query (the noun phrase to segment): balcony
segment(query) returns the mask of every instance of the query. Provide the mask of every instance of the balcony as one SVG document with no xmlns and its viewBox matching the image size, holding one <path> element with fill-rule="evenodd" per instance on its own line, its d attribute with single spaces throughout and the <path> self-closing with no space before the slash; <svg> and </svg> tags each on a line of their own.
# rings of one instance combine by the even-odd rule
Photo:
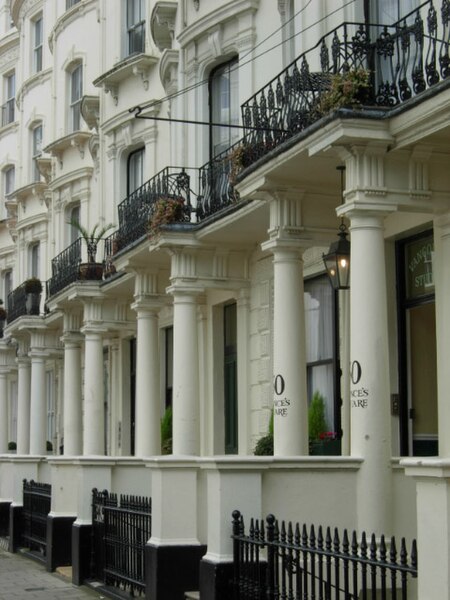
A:
<svg viewBox="0 0 450 600">
<path fill-rule="evenodd" d="M 20 317 L 25 316 L 40 316 L 41 296 L 41 292 L 35 291 L 31 291 L 30 292 L 26 281 L 8 294 L 7 301 L 7 321 L 8 325 Z"/>
<path fill-rule="evenodd" d="M 244 131 L 242 164 L 246 168 L 336 110 L 342 108 L 361 110 L 361 117 L 371 109 L 372 116 L 383 117 L 386 112 L 420 96 L 446 79 L 450 73 L 449 36 L 450 30 L 450 10 L 445 2 L 439 14 L 429 0 L 396 23 L 389 25 L 344 23 L 321 38 L 313 48 L 305 52 L 241 106 Z"/>
<path fill-rule="evenodd" d="M 160 172 L 122 201 L 118 207 L 119 229 L 106 239 L 105 248 L 105 261 L 108 265 L 116 253 L 129 247 L 146 236 L 152 237 L 163 224 L 189 222 L 192 210 L 191 199 L 190 177 L 184 168 L 174 167 L 167 167 Z"/>
</svg>

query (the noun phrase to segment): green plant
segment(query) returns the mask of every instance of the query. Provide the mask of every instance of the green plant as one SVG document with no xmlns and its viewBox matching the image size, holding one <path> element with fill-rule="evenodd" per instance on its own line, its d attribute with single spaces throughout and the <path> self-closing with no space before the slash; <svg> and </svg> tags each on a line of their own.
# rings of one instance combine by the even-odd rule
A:
<svg viewBox="0 0 450 600">
<path fill-rule="evenodd" d="M 42 289 L 43 289 L 42 283 L 39 278 L 35 277 L 31 277 L 24 282 L 24 285 L 25 293 L 34 293 L 38 294 L 42 293 Z"/>
<path fill-rule="evenodd" d="M 325 403 L 323 397 L 317 390 L 313 395 L 308 411 L 308 415 L 309 437 L 310 441 L 315 441 L 320 439 L 320 435 L 327 430 L 327 425 L 325 417 Z"/>
<path fill-rule="evenodd" d="M 115 227 L 115 225 L 111 223 L 107 225 L 101 226 L 98 222 L 90 231 L 80 224 L 78 220 L 72 219 L 67 223 L 76 229 L 77 229 L 84 241 L 86 242 L 88 258 L 88 262 L 95 263 L 98 243 L 104 236 L 107 232 Z"/>
<path fill-rule="evenodd" d="M 15 441 L 11 441 L 9 442 L 8 443 L 8 450 L 15 450 L 17 449 L 17 445 Z"/>
<path fill-rule="evenodd" d="M 152 213 L 149 222 L 149 227 L 148 227 L 150 236 L 154 236 L 159 232 L 160 226 L 184 220 L 183 219 L 184 198 L 159 197 L 155 202 L 152 208 Z"/>
<path fill-rule="evenodd" d="M 370 86 L 370 71 L 360 68 L 347 71 L 339 74 L 331 75 L 329 88 L 321 94 L 317 109 L 318 115 L 325 115 L 339 108 L 346 107 L 360 107 L 367 99 Z"/>
<path fill-rule="evenodd" d="M 254 455 L 273 455 L 274 449 L 273 428 L 274 430 L 274 414 L 272 409 L 271 417 L 269 421 L 268 432 L 266 435 L 259 439 L 255 447 L 254 451 Z"/>
<path fill-rule="evenodd" d="M 168 405 L 161 420 L 161 450 L 162 454 L 172 454 L 172 426 L 173 414 L 172 407 Z"/>
</svg>

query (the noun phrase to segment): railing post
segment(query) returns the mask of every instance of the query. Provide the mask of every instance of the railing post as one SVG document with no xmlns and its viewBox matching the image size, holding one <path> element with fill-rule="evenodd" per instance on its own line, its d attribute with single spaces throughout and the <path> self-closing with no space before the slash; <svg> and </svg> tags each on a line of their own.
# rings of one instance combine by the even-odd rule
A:
<svg viewBox="0 0 450 600">
<path fill-rule="evenodd" d="M 240 511 L 236 510 L 232 514 L 233 549 L 233 580 L 234 600 L 239 600 L 240 596 L 240 590 L 239 586 L 240 576 L 240 567 L 241 543 L 239 536 L 241 532 L 242 518 Z"/>
<path fill-rule="evenodd" d="M 275 586 L 276 578 L 277 556 L 277 549 L 274 544 L 275 534 L 275 528 L 276 520 L 274 514 L 269 514 L 266 519 L 267 526 L 266 530 L 267 534 L 267 583 L 266 600 L 275 600 Z"/>
</svg>

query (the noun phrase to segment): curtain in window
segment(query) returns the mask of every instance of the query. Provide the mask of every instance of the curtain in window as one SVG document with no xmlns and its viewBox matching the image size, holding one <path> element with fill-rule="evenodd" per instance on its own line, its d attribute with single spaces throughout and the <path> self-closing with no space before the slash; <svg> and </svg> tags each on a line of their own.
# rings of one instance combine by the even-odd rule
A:
<svg viewBox="0 0 450 600">
<path fill-rule="evenodd" d="M 210 79 L 210 122 L 215 123 L 231 124 L 235 125 L 239 124 L 238 64 L 237 58 L 214 70 Z M 240 134 L 238 129 L 225 127 L 211 127 L 211 152 L 212 158 L 228 148 L 239 139 Z"/>
<path fill-rule="evenodd" d="M 308 388 L 308 398 L 309 402 L 314 394 L 318 392 L 324 397 L 325 405 L 325 414 L 329 430 L 334 432 L 334 366 L 335 362 L 334 351 L 334 295 L 333 290 L 327 277 L 320 277 L 305 282 L 305 291 L 304 295 L 305 305 L 305 321 Z"/>
</svg>

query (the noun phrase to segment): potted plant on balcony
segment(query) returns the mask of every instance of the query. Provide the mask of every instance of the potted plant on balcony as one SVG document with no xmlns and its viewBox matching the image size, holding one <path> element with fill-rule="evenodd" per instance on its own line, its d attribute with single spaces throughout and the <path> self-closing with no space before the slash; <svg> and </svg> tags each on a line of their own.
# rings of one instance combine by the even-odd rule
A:
<svg viewBox="0 0 450 600">
<path fill-rule="evenodd" d="M 148 229 L 150 237 L 157 235 L 162 225 L 183 221 L 184 219 L 184 199 L 180 197 L 168 197 L 161 197 L 156 200 L 153 206 L 151 215 L 148 226 Z"/>
<path fill-rule="evenodd" d="M 31 277 L 24 282 L 24 289 L 26 296 L 26 310 L 27 314 L 32 315 L 39 315 L 40 311 L 40 306 L 42 290 L 43 289 L 41 280 L 36 277 Z"/>
<path fill-rule="evenodd" d="M 370 71 L 362 68 L 352 69 L 345 72 L 331 75 L 329 85 L 327 88 L 320 96 L 317 108 L 320 117 L 340 108 L 357 108 L 362 106 L 368 101 L 370 93 Z"/>
<path fill-rule="evenodd" d="M 75 218 L 67 223 L 76 229 L 77 229 L 86 244 L 87 252 L 87 262 L 80 264 L 79 271 L 80 279 L 93 280 L 98 280 L 102 279 L 103 273 L 103 263 L 98 263 L 96 259 L 98 243 L 108 231 L 114 228 L 114 224 L 110 224 L 101 226 L 98 222 L 90 231 L 83 226 Z"/>
<path fill-rule="evenodd" d="M 5 323 L 7 316 L 6 310 L 3 307 L 3 300 L 0 299 L 0 338 L 3 338 L 3 332 Z"/>
<path fill-rule="evenodd" d="M 324 397 L 317 390 L 313 395 L 308 411 L 309 441 L 309 449 L 310 455 L 340 455 L 340 441 L 335 432 L 329 431 L 325 415 L 325 402 Z"/>
</svg>

